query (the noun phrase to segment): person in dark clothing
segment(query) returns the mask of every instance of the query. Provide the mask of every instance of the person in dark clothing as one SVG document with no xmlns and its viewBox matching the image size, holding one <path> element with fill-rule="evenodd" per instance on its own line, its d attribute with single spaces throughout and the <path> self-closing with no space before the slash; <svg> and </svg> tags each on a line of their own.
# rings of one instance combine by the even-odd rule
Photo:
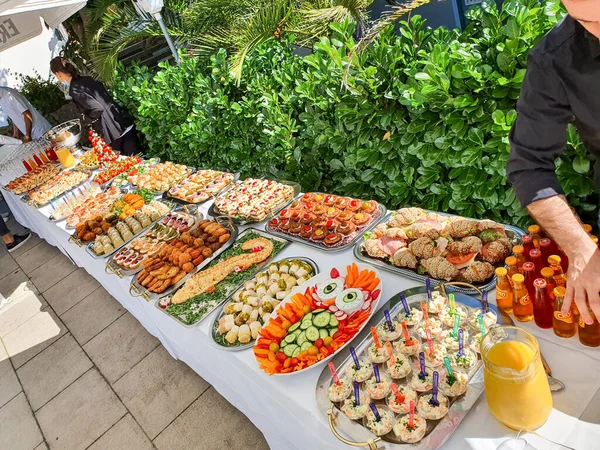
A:
<svg viewBox="0 0 600 450">
<path fill-rule="evenodd" d="M 88 76 L 79 76 L 74 66 L 59 56 L 50 61 L 50 69 L 60 82 L 69 86 L 69 94 L 83 116 L 85 121 L 89 122 L 94 130 L 116 151 L 120 152 L 124 155 L 131 155 L 140 153 L 140 148 L 135 128 L 131 117 L 117 105 L 101 83 Z"/>
<path fill-rule="evenodd" d="M 555 159 L 561 155 L 566 145 L 566 128 L 573 121 L 581 138 L 589 152 L 596 156 L 595 181 L 600 186 L 600 0 L 561 0 L 569 15 L 543 38 L 530 53 L 528 67 L 517 108 L 519 113 L 510 135 L 511 151 L 506 173 L 514 188 L 515 194 L 536 220 L 565 252 L 570 260 L 567 278 L 567 292 L 561 313 L 568 314 L 572 301 L 576 302 L 582 319 L 588 325 L 593 323 L 593 314 L 600 320 L 600 250 L 582 227 L 568 205 L 555 173 Z"/>
<path fill-rule="evenodd" d="M 3 218 L 0 216 L 0 235 L 6 247 L 9 252 L 13 252 L 20 247 L 31 237 L 31 233 L 26 233 L 22 235 L 13 235 L 10 231 Z"/>
</svg>

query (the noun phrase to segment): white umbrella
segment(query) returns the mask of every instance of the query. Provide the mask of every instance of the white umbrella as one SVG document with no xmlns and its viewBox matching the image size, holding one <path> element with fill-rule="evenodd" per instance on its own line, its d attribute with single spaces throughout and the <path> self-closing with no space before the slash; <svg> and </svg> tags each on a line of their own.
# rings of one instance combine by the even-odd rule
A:
<svg viewBox="0 0 600 450">
<path fill-rule="evenodd" d="M 40 17 L 52 28 L 56 27 L 69 17 L 85 6 L 86 2 L 78 0 L 0 0 L 0 52 L 38 35 L 42 32 L 42 25 Z"/>
</svg>

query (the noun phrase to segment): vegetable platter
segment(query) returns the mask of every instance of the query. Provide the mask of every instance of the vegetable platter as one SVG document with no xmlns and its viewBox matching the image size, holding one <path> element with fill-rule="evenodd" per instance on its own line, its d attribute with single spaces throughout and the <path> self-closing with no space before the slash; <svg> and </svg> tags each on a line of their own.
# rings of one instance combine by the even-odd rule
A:
<svg viewBox="0 0 600 450">
<path fill-rule="evenodd" d="M 358 344 L 348 352 L 342 352 L 333 359 L 330 368 L 323 370 L 317 383 L 316 396 L 318 407 L 328 417 L 332 433 L 346 444 L 360 446 L 379 441 L 377 448 L 434 450 L 441 447 L 455 430 L 484 391 L 483 380 L 483 367 L 479 353 L 479 345 L 481 338 L 500 316 L 496 307 L 474 297 L 461 293 L 452 294 L 452 301 L 445 293 L 445 289 L 432 290 L 422 286 L 403 291 L 392 298 L 376 315 L 373 321 L 374 327 L 362 333 Z M 410 403 L 412 399 L 416 410 L 412 428 L 409 421 Z M 380 421 L 372 411 L 373 406 L 379 413 Z M 431 398 L 436 391 L 437 404 Z M 359 400 L 356 404 L 356 390 Z"/>
<path fill-rule="evenodd" d="M 315 192 L 310 192 L 299 195 L 288 207 L 281 210 L 278 215 L 269 221 L 266 226 L 267 231 L 276 235 L 285 236 L 294 241 L 317 248 L 321 250 L 334 251 L 343 250 L 353 245 L 365 231 L 371 228 L 385 216 L 387 210 L 384 206 L 373 200 L 365 201 L 353 198 Z"/>
<path fill-rule="evenodd" d="M 168 191 L 163 194 L 163 198 L 167 198 L 182 204 L 200 204 L 211 199 L 226 189 L 235 181 L 239 179 L 239 173 L 234 174 L 230 173 L 207 169 L 199 169 L 177 184 L 171 187 Z"/>
<path fill-rule="evenodd" d="M 403 208 L 390 214 L 386 220 L 364 235 L 364 240 L 355 246 L 354 254 L 357 259 L 383 269 L 423 282 L 429 277 L 434 284 L 451 281 L 466 282 L 483 289 L 492 289 L 495 282 L 495 267 L 503 266 L 505 257 L 511 254 L 512 248 L 524 233 L 518 228 L 488 220 L 478 220 L 429 211 L 418 208 Z M 452 287 L 456 291 L 468 293 L 477 292 L 469 288 Z"/>
<path fill-rule="evenodd" d="M 320 273 L 301 286 L 296 287 L 276 308 L 266 324 L 261 330 L 253 351 L 259 367 L 269 375 L 288 375 L 321 365 L 346 346 L 363 328 L 376 310 L 382 287 L 381 278 L 377 270 L 364 264 L 353 263 L 345 268 L 333 268 L 329 273 Z"/>
<path fill-rule="evenodd" d="M 143 269 L 145 261 L 157 255 L 165 244 L 181 236 L 181 234 L 191 230 L 197 223 L 203 219 L 203 214 L 198 212 L 197 207 L 193 206 L 190 207 L 179 205 L 167 214 L 159 221 L 155 223 L 152 227 L 111 256 L 107 262 L 105 272 L 115 274 L 122 278 L 124 276 L 134 275 Z"/>
<path fill-rule="evenodd" d="M 197 271 L 199 267 L 203 267 L 230 247 L 237 237 L 238 230 L 236 226 L 230 222 L 222 222 L 218 220 L 205 220 L 201 221 L 192 229 L 171 240 L 161 248 L 157 254 L 143 263 L 144 267 L 131 281 L 130 294 L 134 296 L 142 296 L 148 301 L 173 292 L 181 286 Z"/>
<path fill-rule="evenodd" d="M 196 273 L 186 280 L 184 285 L 171 294 L 160 298 L 155 304 L 158 308 L 185 326 L 193 326 L 205 318 L 243 284 L 246 280 L 250 279 L 288 245 L 289 241 L 271 236 L 259 230 L 248 228 L 241 233 L 233 244 L 217 258 L 200 267 Z"/>
<path fill-rule="evenodd" d="M 297 183 L 285 181 L 248 178 L 243 181 L 238 181 L 225 191 L 220 194 L 210 206 L 208 214 L 212 216 L 226 216 L 239 225 L 243 225 L 261 222 L 275 215 L 282 208 L 292 201 L 295 196 L 299 194 L 301 188 Z"/>
<path fill-rule="evenodd" d="M 286 258 L 269 264 L 266 270 L 261 271 L 252 279 L 247 281 L 231 295 L 220 309 L 214 321 L 211 335 L 213 341 L 218 348 L 230 351 L 239 351 L 253 346 L 258 333 L 271 314 L 273 310 L 291 291 L 294 287 L 302 284 L 319 272 L 315 262 L 308 258 L 302 257 L 293 258 Z"/>
</svg>

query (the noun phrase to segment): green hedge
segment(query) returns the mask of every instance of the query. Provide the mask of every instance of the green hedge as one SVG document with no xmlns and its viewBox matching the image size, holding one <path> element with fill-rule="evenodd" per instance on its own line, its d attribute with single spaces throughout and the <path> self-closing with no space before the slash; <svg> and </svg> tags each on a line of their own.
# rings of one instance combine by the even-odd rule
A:
<svg viewBox="0 0 600 450">
<path fill-rule="evenodd" d="M 241 171 L 243 175 L 266 176 L 297 180 L 303 188 L 377 199 L 392 208 L 413 205 L 475 217 L 486 217 L 522 225 L 528 221 L 506 180 L 505 167 L 509 152 L 508 133 L 516 117 L 515 105 L 525 72 L 528 50 L 562 17 L 559 1 L 547 1 L 536 7 L 515 0 L 507 2 L 500 13 L 492 5 L 472 10 L 470 25 L 463 31 L 427 28 L 419 16 L 401 24 L 397 35 L 390 28 L 360 56 L 355 58 L 345 87 L 342 80 L 354 42 L 352 23 L 333 24 L 331 37 L 316 43 L 313 54 L 303 58 L 292 55 L 293 36 L 281 43 L 273 40 L 249 57 L 240 86 L 229 75 L 225 52 L 213 55 L 209 62 L 183 56 L 180 67 L 163 64 L 157 73 L 135 66 L 124 72 L 114 87 L 115 95 L 131 110 L 151 155 L 201 167 Z M 557 161 L 557 171 L 572 204 L 582 212 L 596 209 L 590 173 L 590 158 L 573 129 L 569 130 L 567 153 Z"/>
</svg>

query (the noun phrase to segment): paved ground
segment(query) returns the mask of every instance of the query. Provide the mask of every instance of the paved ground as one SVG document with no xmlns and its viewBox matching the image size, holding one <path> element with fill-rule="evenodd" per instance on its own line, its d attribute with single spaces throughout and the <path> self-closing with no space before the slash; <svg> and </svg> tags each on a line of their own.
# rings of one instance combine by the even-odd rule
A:
<svg viewBox="0 0 600 450">
<path fill-rule="evenodd" d="M 0 292 L 5 299 L 0 307 L 0 450 L 34 450 L 48 449 L 136 450 L 223 449 L 266 450 L 268 446 L 259 430 L 184 363 L 172 359 L 157 339 L 152 336 L 84 270 L 75 266 L 55 248 L 35 236 L 11 255 L 0 244 Z M 9 223 L 11 230 L 19 230 L 17 225 Z"/>
</svg>

